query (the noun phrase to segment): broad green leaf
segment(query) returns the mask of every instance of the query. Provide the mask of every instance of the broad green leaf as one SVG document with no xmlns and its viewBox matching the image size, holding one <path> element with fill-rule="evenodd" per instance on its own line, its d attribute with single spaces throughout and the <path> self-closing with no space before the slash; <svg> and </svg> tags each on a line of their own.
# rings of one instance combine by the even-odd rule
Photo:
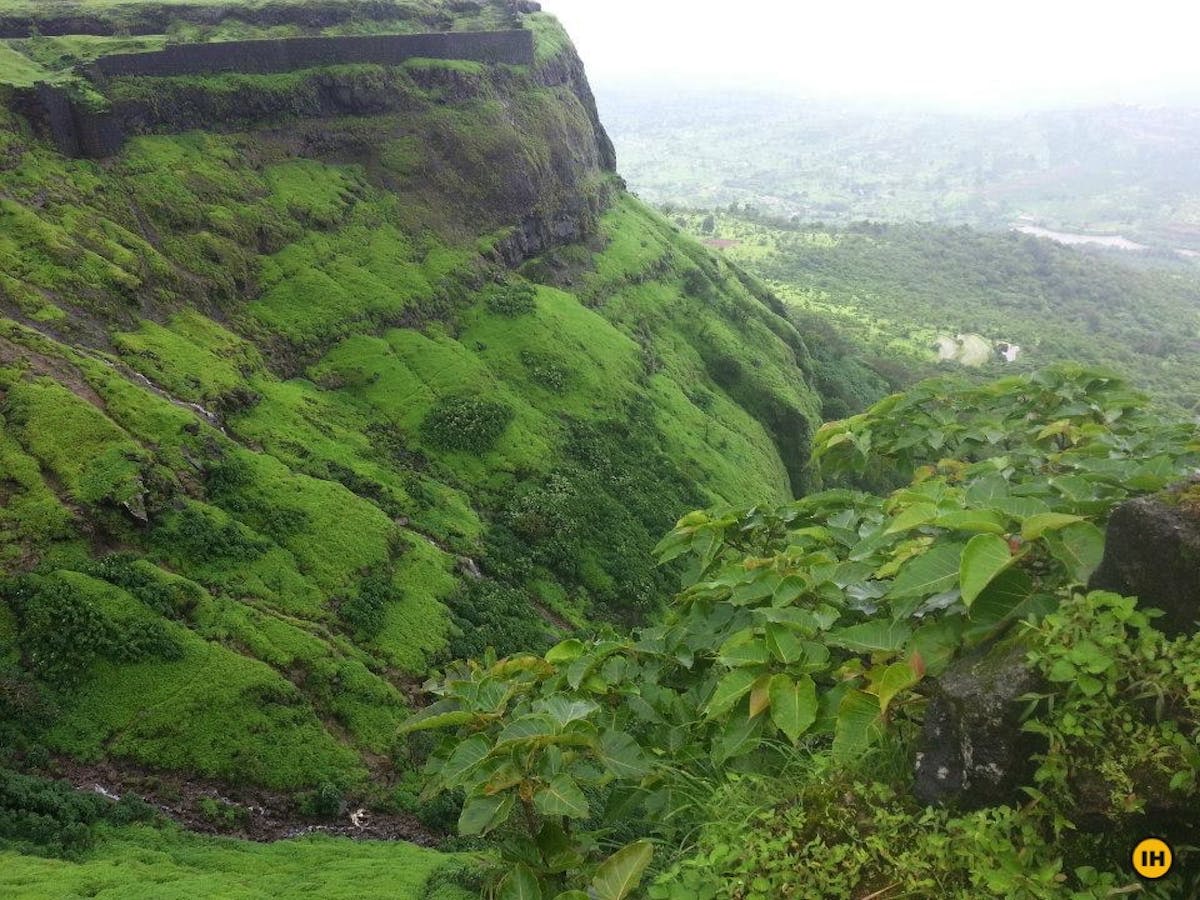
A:
<svg viewBox="0 0 1200 900">
<path fill-rule="evenodd" d="M 958 510 L 942 514 L 933 521 L 936 526 L 952 530 L 993 534 L 1003 534 L 1007 530 L 1005 517 L 991 510 Z"/>
<path fill-rule="evenodd" d="M 794 681 L 788 675 L 780 674 L 772 677 L 769 687 L 771 715 L 771 719 L 790 740 L 794 744 L 804 732 L 810 728 L 816 719 L 818 705 L 815 682 L 806 675 Z"/>
<path fill-rule="evenodd" d="M 725 726 L 713 749 L 712 756 L 717 765 L 722 765 L 729 760 L 752 752 L 760 744 L 764 717 L 746 718 L 734 716 Z"/>
<path fill-rule="evenodd" d="M 772 655 L 781 662 L 788 664 L 800 659 L 804 654 L 803 640 L 792 630 L 785 625 L 773 622 L 766 625 L 766 643 Z"/>
<path fill-rule="evenodd" d="M 537 876 L 529 867 L 523 864 L 518 864 L 507 873 L 499 885 L 497 895 L 497 900 L 542 900 L 542 892 Z"/>
<path fill-rule="evenodd" d="M 1051 511 L 1046 503 L 1034 497 L 1020 497 L 1015 496 L 995 499 L 990 503 L 991 507 L 1012 518 L 1022 521 L 1031 517 Z"/>
<path fill-rule="evenodd" d="M 1009 545 L 1003 538 L 990 534 L 981 534 L 972 538 L 963 550 L 960 565 L 960 586 L 963 602 L 969 609 L 979 595 L 995 578 L 1012 564 L 1014 559 Z"/>
<path fill-rule="evenodd" d="M 585 646 L 582 641 L 572 638 L 561 642 L 545 653 L 545 660 L 550 663 L 555 664 L 569 663 L 579 658 L 585 652 Z"/>
<path fill-rule="evenodd" d="M 997 501 L 1008 497 L 1010 489 L 1008 482 L 1000 474 L 989 474 L 972 483 L 966 490 L 966 501 L 973 506 L 995 506 L 999 508 Z"/>
<path fill-rule="evenodd" d="M 1053 555 L 1066 566 L 1071 577 L 1076 582 L 1085 584 L 1102 560 L 1104 548 L 1104 534 L 1094 524 L 1087 522 L 1080 522 L 1068 526 L 1056 533 L 1047 536 L 1047 542 Z"/>
<path fill-rule="evenodd" d="M 635 779 L 644 777 L 650 770 L 649 760 L 634 738 L 625 732 L 617 731 L 607 731 L 601 737 L 599 751 L 600 760 L 609 771 L 618 778 Z"/>
<path fill-rule="evenodd" d="M 757 677 L 755 673 L 746 669 L 735 669 L 724 676 L 718 683 L 706 707 L 706 718 L 712 718 L 722 715 L 735 705 L 741 697 L 748 693 Z"/>
<path fill-rule="evenodd" d="M 747 632 L 735 636 L 725 643 L 720 649 L 718 659 L 721 664 L 729 668 L 763 665 L 769 660 L 769 653 L 766 641 L 763 637 Z"/>
<path fill-rule="evenodd" d="M 552 695 L 539 705 L 538 711 L 547 713 L 560 725 L 564 726 L 579 719 L 584 719 L 600 708 L 595 702 L 587 700 L 571 699 L 561 695 Z"/>
<path fill-rule="evenodd" d="M 553 898 L 553 900 L 590 900 L 589 896 L 586 892 L 579 890 L 569 890 L 560 893 Z"/>
<path fill-rule="evenodd" d="M 590 893 L 592 900 L 625 900 L 637 888 L 653 856 L 653 846 L 648 840 L 641 840 L 627 845 L 614 853 L 599 866 L 592 881 Z"/>
<path fill-rule="evenodd" d="M 963 620 L 959 617 L 949 617 L 930 622 L 928 621 L 917 629 L 908 645 L 913 651 L 920 654 L 925 664 L 927 674 L 937 675 L 949 664 L 961 645 L 962 640 Z M 977 600 L 975 610 L 982 604 L 982 600 Z"/>
<path fill-rule="evenodd" d="M 877 697 L 881 713 L 886 711 L 892 699 L 898 694 L 917 684 L 921 679 L 921 674 L 914 669 L 911 661 L 902 661 L 868 672 L 869 693 Z"/>
<path fill-rule="evenodd" d="M 795 601 L 807 588 L 807 582 L 798 575 L 789 575 L 782 580 L 776 588 L 772 600 L 773 607 L 786 607 Z"/>
<path fill-rule="evenodd" d="M 880 705 L 877 697 L 856 689 L 850 689 L 845 694 L 838 709 L 833 746 L 834 759 L 842 763 L 854 761 L 864 753 L 875 739 L 879 731 Z"/>
<path fill-rule="evenodd" d="M 577 819 L 582 819 L 588 817 L 588 803 L 582 791 L 571 776 L 561 773 L 535 794 L 533 799 L 534 807 L 540 814 L 548 816 L 565 816 Z"/>
<path fill-rule="evenodd" d="M 822 624 L 818 616 L 809 610 L 795 607 L 777 608 L 769 607 L 752 610 L 751 614 L 757 622 L 768 622 L 788 625 L 805 632 L 814 633 L 822 629 Z"/>
<path fill-rule="evenodd" d="M 443 765 L 438 773 L 448 787 L 455 787 L 488 756 L 491 749 L 490 742 L 481 735 L 475 735 L 459 743 L 449 758 Z"/>
<path fill-rule="evenodd" d="M 555 734 L 557 730 L 556 724 L 552 718 L 546 715 L 527 715 L 514 720 L 505 726 L 497 738 L 496 748 L 508 743 L 520 742 Z"/>
<path fill-rule="evenodd" d="M 583 857 L 573 837 L 568 834 L 559 823 L 553 820 L 547 820 L 542 826 L 536 838 L 536 845 L 546 869 L 552 872 L 565 872 L 579 867 L 583 861 Z"/>
<path fill-rule="evenodd" d="M 895 517 L 891 525 L 886 529 L 885 534 L 893 534 L 911 529 L 930 522 L 937 518 L 939 511 L 937 506 L 931 503 L 919 503 L 910 507 Z"/>
<path fill-rule="evenodd" d="M 905 564 L 894 581 L 889 596 L 899 599 L 934 595 L 957 585 L 959 574 L 959 564 L 963 549 L 962 544 L 937 544 L 921 556 L 916 557 Z"/>
<path fill-rule="evenodd" d="M 977 597 L 970 607 L 970 618 L 973 625 L 995 625 L 1018 611 L 1033 594 L 1034 586 L 1032 578 L 1024 569 L 1017 567 L 1010 567 L 995 577 Z"/>
<path fill-rule="evenodd" d="M 1083 517 L 1060 513 L 1048 512 L 1032 516 L 1024 521 L 1022 528 L 1022 537 L 1026 540 L 1035 540 L 1042 537 L 1046 532 L 1059 530 L 1069 525 L 1083 521 Z"/>
<path fill-rule="evenodd" d="M 751 580 L 734 587 L 730 602 L 736 606 L 746 605 L 773 596 L 781 581 L 778 574 L 770 570 L 762 570 Z"/>
<path fill-rule="evenodd" d="M 862 653 L 886 651 L 895 651 L 901 649 L 911 636 L 912 630 L 908 623 L 886 620 L 873 620 L 856 625 L 828 632 L 826 636 L 826 644 Z"/>
<path fill-rule="evenodd" d="M 500 796 L 490 796 L 470 797 L 463 806 L 458 823 L 459 834 L 465 836 L 482 834 L 502 824 L 508 818 L 515 800 L 510 793 Z"/>
</svg>

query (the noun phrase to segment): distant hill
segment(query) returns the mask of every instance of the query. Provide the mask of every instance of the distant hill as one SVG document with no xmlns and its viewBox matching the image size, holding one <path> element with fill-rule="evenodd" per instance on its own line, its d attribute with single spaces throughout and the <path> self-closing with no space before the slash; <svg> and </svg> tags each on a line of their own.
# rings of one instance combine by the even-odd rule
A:
<svg viewBox="0 0 1200 900">
<path fill-rule="evenodd" d="M 613 85 L 600 94 L 607 122 L 620 152 L 623 172 L 636 192 L 648 201 L 711 207 L 746 203 L 771 214 L 840 224 L 861 220 L 932 222 L 1006 228 L 1021 217 L 1050 228 L 1115 235 L 1163 248 L 1200 248 L 1200 109 L 1113 107 L 988 117 L 809 102 L 785 95 L 686 88 L 623 87 Z"/>
</svg>

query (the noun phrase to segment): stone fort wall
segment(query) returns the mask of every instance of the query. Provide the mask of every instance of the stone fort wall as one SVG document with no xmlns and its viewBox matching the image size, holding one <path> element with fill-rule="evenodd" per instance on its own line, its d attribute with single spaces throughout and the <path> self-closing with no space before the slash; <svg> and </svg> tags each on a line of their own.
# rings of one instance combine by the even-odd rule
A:
<svg viewBox="0 0 1200 900">
<path fill-rule="evenodd" d="M 123 76 L 159 77 L 201 75 L 222 73 L 271 74 L 336 65 L 359 64 L 397 65 L 414 58 L 452 59 L 494 64 L 528 65 L 534 63 L 534 44 L 531 30 L 513 30 L 481 33 L 452 32 L 406 35 L 301 38 L 178 45 L 154 52 L 110 55 L 97 61 L 86 69 L 96 81 Z M 126 127 L 118 114 L 93 111 L 74 101 L 64 89 L 42 84 L 18 99 L 17 110 L 28 117 L 39 131 L 52 139 L 60 152 L 70 157 L 103 158 L 118 154 L 126 138 Z"/>
</svg>

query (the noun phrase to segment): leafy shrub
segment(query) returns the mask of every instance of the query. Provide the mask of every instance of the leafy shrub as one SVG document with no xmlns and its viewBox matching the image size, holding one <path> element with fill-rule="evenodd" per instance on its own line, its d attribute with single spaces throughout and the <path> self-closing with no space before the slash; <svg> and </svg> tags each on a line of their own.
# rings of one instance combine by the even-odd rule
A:
<svg viewBox="0 0 1200 900">
<path fill-rule="evenodd" d="M 216 512 L 196 505 L 188 505 L 154 533 L 155 544 L 169 557 L 181 556 L 194 560 L 220 559 L 246 561 L 261 555 L 270 547 L 265 540 L 251 536 L 235 521 L 222 519 Z"/>
<path fill-rule="evenodd" d="M 780 775 L 802 751 L 822 757 L 837 771 L 851 771 L 883 743 L 912 733 L 925 707 L 915 688 L 944 669 L 955 655 L 1009 631 L 1018 620 L 1044 621 L 1099 562 L 1104 536 L 1097 525 L 1114 505 L 1137 493 L 1157 490 L 1200 462 L 1196 425 L 1167 426 L 1142 411 L 1146 402 L 1108 375 L 1066 367 L 981 387 L 943 381 L 919 386 L 908 396 L 890 397 L 850 421 L 829 425 L 817 436 L 816 457 L 831 475 L 857 476 L 874 468 L 909 481 L 884 497 L 841 488 L 781 506 L 691 513 L 659 544 L 660 559 L 686 561 L 689 581 L 662 622 L 623 639 L 565 640 L 540 657 L 528 654 L 453 666 L 434 689 L 440 700 L 405 723 L 404 730 L 456 729 L 429 758 L 429 792 L 464 791 L 459 830 L 465 835 L 496 833 L 506 868 L 496 884 L 501 892 L 584 890 L 603 895 L 604 874 L 620 867 L 627 882 L 637 882 L 649 863 L 649 847 L 634 831 L 623 848 L 603 859 L 600 824 L 618 817 L 667 842 L 684 840 L 700 800 L 740 771 Z M 877 858 L 885 843 L 862 855 L 873 829 L 905 841 L 915 822 L 932 827 L 926 852 L 987 839 L 995 851 L 951 858 L 951 872 L 929 872 L 935 886 L 944 875 L 955 892 L 1050 897 L 1063 886 L 1061 859 L 1050 850 L 1051 835 L 1070 825 L 1069 808 L 1049 793 L 1046 811 L 993 810 L 958 820 L 919 811 L 852 825 L 825 847 L 805 816 L 786 823 L 798 845 L 769 843 L 764 852 L 796 855 L 775 869 L 760 859 L 733 896 L 850 895 L 888 888 Z M 1080 691 L 1114 696 L 1143 681 L 1104 684 L 1096 651 L 1080 648 L 1090 624 L 1065 644 L 1070 673 L 1059 659 L 1049 664 Z M 1196 768 L 1194 710 L 1174 720 L 1186 742 L 1162 769 L 1168 791 L 1193 791 Z M 1119 886 L 1112 876 L 1081 867 L 1073 874 L 1083 897 L 1104 896 Z M 814 894 L 792 882 L 810 852 L 826 865 Z M 1170 672 L 1126 660 L 1126 678 L 1166 678 Z M 1179 676 L 1189 698 L 1196 685 L 1194 659 L 1183 652 Z M 870 804 L 886 806 L 896 785 L 864 785 Z M 1033 841 L 1039 850 L 1031 861 L 1023 845 Z"/>
<path fill-rule="evenodd" d="M 19 642 L 26 664 L 40 678 L 67 686 L 78 683 L 98 657 L 114 652 L 115 644 L 112 624 L 92 599 L 84 596 L 70 586 L 56 579 L 31 577 L 19 579 L 7 588 L 6 593 L 19 617 Z"/>
<path fill-rule="evenodd" d="M 533 312 L 536 308 L 536 291 L 532 285 L 523 282 L 513 284 L 493 285 L 486 291 L 485 300 L 488 310 L 496 314 L 513 318 Z"/>
<path fill-rule="evenodd" d="M 548 646 L 548 633 L 546 624 L 523 592 L 487 579 L 467 583 L 448 600 L 453 624 L 448 651 L 454 659 L 481 655 L 490 647 L 502 655 Z"/>
<path fill-rule="evenodd" d="M 25 576 L 5 586 L 5 595 L 17 612 L 19 625 L 18 642 L 28 668 L 41 679 L 66 687 L 78 684 L 97 659 L 106 658 L 116 662 L 133 662 L 150 658 L 179 659 L 183 649 L 161 621 L 149 620 L 122 622 L 110 618 L 95 601 L 64 581 L 53 577 Z"/>
<path fill-rule="evenodd" d="M 86 574 L 119 587 L 131 594 L 150 609 L 167 616 L 189 617 L 203 596 L 203 588 L 183 578 L 169 578 L 150 563 L 131 554 L 113 554 L 92 562 L 86 569 Z"/>
<path fill-rule="evenodd" d="M 570 368 L 562 357 L 555 353 L 523 350 L 519 357 L 534 382 L 548 390 L 558 393 L 564 392 L 570 384 L 572 373 Z"/>
<path fill-rule="evenodd" d="M 155 816 L 151 808 L 135 798 L 124 799 L 116 803 L 98 794 L 77 791 L 66 783 L 27 776 L 0 768 L 0 845 L 9 844 L 19 851 L 55 856 L 75 856 L 94 844 L 94 826 L 103 820 L 118 824 L 150 820 Z"/>
<path fill-rule="evenodd" d="M 442 450 L 461 451 L 482 454 L 491 449 L 507 428 L 513 417 L 513 409 L 504 403 L 465 396 L 456 396 L 443 399 L 430 411 L 422 424 L 422 434 L 431 445 Z"/>
<path fill-rule="evenodd" d="M 316 790 L 306 794 L 300 798 L 299 807 L 301 814 L 315 818 L 326 819 L 333 819 L 340 815 L 346 806 L 342 791 L 335 785 L 331 783 L 322 783 Z"/>
<path fill-rule="evenodd" d="M 202 797 L 197 804 L 199 812 L 204 819 L 213 825 L 223 829 L 231 829 L 240 827 L 245 825 L 249 817 L 249 811 L 244 807 L 211 797 Z"/>
<path fill-rule="evenodd" d="M 360 637 L 367 639 L 377 636 L 383 629 L 386 624 L 386 612 L 388 606 L 401 600 L 401 594 L 395 586 L 390 572 L 378 572 L 367 576 L 359 584 L 357 593 L 350 599 L 341 604 L 338 610 L 340 617 L 357 632 Z"/>
<path fill-rule="evenodd" d="M 1200 633 L 1170 641 L 1151 625 L 1153 611 L 1138 610 L 1136 600 L 1104 592 L 1076 593 L 1037 625 L 1031 658 L 1053 688 L 1041 713 L 1025 727 L 1045 738 L 1049 750 L 1040 757 L 1035 779 L 1039 794 L 1061 808 L 1076 808 L 1108 820 L 1108 829 L 1150 813 L 1162 831 L 1169 831 L 1172 818 L 1176 827 L 1200 828 L 1200 654 Z"/>
</svg>

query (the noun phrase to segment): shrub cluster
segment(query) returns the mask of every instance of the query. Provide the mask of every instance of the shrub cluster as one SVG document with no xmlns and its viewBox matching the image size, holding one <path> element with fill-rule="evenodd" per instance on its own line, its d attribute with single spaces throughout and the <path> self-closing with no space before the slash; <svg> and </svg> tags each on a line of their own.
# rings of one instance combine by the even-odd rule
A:
<svg viewBox="0 0 1200 900">
<path fill-rule="evenodd" d="M 394 584 L 391 572 L 381 571 L 370 574 L 360 581 L 356 595 L 341 604 L 338 610 L 339 616 L 356 631 L 359 637 L 369 639 L 376 637 L 383 629 L 386 623 L 386 611 L 388 606 L 401 600 L 401 594 Z"/>
<path fill-rule="evenodd" d="M 463 451 L 481 454 L 491 449 L 509 425 L 514 415 L 512 408 L 501 402 L 463 396 L 451 396 L 443 399 L 429 412 L 421 426 L 425 440 L 438 449 L 453 451 Z"/>
<path fill-rule="evenodd" d="M 569 386 L 572 372 L 570 368 L 562 357 L 554 353 L 529 350 L 523 350 L 520 355 L 520 359 L 534 382 L 550 391 L 561 393 Z"/>
<path fill-rule="evenodd" d="M 488 310 L 496 314 L 512 318 L 531 313 L 536 309 L 536 291 L 532 286 L 524 282 L 513 284 L 494 285 L 485 292 L 485 300 Z"/>
<path fill-rule="evenodd" d="M 491 580 L 486 579 L 469 583 L 452 596 L 448 602 L 454 627 L 449 641 L 448 652 L 453 658 L 464 658 L 482 655 L 489 646 L 502 655 L 528 650 L 543 649 L 549 645 L 549 634 L 544 621 L 523 592 Z"/>
<path fill-rule="evenodd" d="M 18 615 L 18 642 L 27 666 L 38 677 L 61 686 L 70 686 L 78 683 L 97 659 L 104 658 L 117 662 L 132 662 L 152 658 L 177 659 L 182 656 L 182 648 L 160 620 L 123 622 L 110 618 L 95 601 L 65 582 L 53 577 L 23 576 L 4 586 L 3 593 Z"/>
<path fill-rule="evenodd" d="M 114 802 L 100 795 L 75 790 L 69 784 L 24 775 L 0 768 L 0 846 L 9 845 L 21 852 L 30 852 L 53 856 L 75 856 L 94 844 L 94 825 L 106 821 L 117 825 L 150 820 L 154 815 L 152 808 L 137 798 L 127 798 Z"/>
</svg>

